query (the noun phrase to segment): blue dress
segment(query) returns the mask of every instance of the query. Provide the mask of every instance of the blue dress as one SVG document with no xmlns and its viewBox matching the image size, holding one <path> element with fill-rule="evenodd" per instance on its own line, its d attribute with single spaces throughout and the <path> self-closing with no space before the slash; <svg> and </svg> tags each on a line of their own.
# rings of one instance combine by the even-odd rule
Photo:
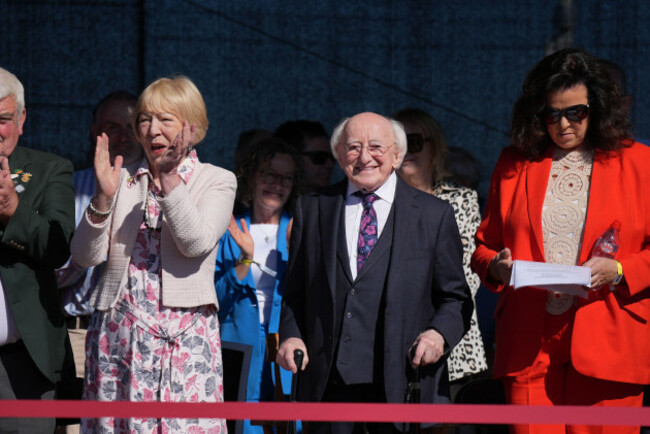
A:
<svg viewBox="0 0 650 434">
<path fill-rule="evenodd" d="M 280 218 L 277 240 L 277 272 L 273 294 L 271 310 L 267 326 L 260 324 L 260 314 L 254 279 L 250 271 L 242 281 L 237 278 L 235 270 L 236 261 L 240 255 L 240 249 L 228 231 L 224 235 L 220 241 L 217 255 L 215 273 L 215 284 L 219 305 L 219 318 L 221 325 L 221 336 L 223 340 L 251 345 L 253 350 L 249 372 L 246 401 L 255 402 L 262 400 L 273 400 L 273 393 L 275 385 L 275 363 L 266 363 L 266 333 L 278 333 L 280 317 L 281 301 L 284 288 L 284 280 L 288 259 L 288 252 L 286 234 L 291 215 L 285 211 Z M 290 393 L 291 381 L 291 372 L 280 368 L 283 391 L 286 396 Z M 252 426 L 248 420 L 244 426 L 244 433 L 263 433 L 262 426 Z M 249 229 L 251 215 L 249 210 L 235 218 L 237 224 L 241 226 L 239 220 L 244 218 Z"/>
</svg>

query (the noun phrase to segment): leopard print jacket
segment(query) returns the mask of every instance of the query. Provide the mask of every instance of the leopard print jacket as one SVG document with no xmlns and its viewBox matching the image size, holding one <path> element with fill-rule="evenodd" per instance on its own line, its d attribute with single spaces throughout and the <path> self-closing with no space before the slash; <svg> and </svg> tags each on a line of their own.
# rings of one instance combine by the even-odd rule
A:
<svg viewBox="0 0 650 434">
<path fill-rule="evenodd" d="M 463 265 L 465 276 L 474 300 L 480 284 L 480 278 L 470 270 L 470 259 L 476 247 L 474 237 L 481 221 L 477 191 L 448 181 L 436 181 L 433 188 L 434 195 L 449 202 L 453 207 L 463 246 Z M 464 377 L 478 373 L 487 369 L 486 357 L 482 337 L 478 325 L 476 306 L 472 313 L 470 328 L 459 343 L 452 351 L 448 360 L 449 374 L 450 381 L 458 380 Z"/>
</svg>

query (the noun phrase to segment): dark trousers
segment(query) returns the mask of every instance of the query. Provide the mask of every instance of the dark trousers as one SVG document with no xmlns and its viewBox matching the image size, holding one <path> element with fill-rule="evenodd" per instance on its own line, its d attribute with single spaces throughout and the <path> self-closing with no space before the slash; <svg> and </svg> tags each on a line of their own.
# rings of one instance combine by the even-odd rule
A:
<svg viewBox="0 0 650 434">
<path fill-rule="evenodd" d="M 383 384 L 375 384 L 377 383 L 347 385 L 343 383 L 335 367 L 334 371 L 330 377 L 323 396 L 323 402 L 341 402 L 364 403 L 385 403 L 386 401 Z M 390 423 L 343 422 L 311 422 L 307 424 L 308 434 L 392 434 L 401 432 L 394 424 Z"/>
<path fill-rule="evenodd" d="M 0 346 L 0 399 L 7 400 L 25 399 L 38 400 L 54 399 L 55 391 L 55 385 L 45 377 L 34 363 L 22 341 Z M 19 433 L 39 434 L 43 433 L 52 434 L 55 428 L 55 418 L 0 418 L 0 434 Z"/>
</svg>

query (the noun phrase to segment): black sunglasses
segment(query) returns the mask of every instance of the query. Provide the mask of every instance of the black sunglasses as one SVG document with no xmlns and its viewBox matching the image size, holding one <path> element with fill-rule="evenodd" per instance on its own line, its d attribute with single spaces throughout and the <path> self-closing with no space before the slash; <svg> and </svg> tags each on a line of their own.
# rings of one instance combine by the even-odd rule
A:
<svg viewBox="0 0 650 434">
<path fill-rule="evenodd" d="M 333 156 L 330 152 L 324 151 L 306 151 L 301 153 L 302 155 L 308 157 L 312 163 L 317 165 L 321 165 L 325 163 L 329 160 L 333 162 L 335 161 Z"/>
<path fill-rule="evenodd" d="M 552 109 L 547 112 L 544 119 L 546 124 L 554 124 L 560 121 L 562 117 L 566 117 L 568 121 L 575 122 L 579 122 L 583 120 L 589 116 L 589 106 L 585 104 L 577 104 L 579 105 L 574 105 L 561 110 L 554 110 Z"/>
<path fill-rule="evenodd" d="M 417 133 L 406 134 L 407 138 L 407 150 L 410 154 L 421 152 L 423 148 L 423 144 L 431 139 L 425 138 L 421 134 Z"/>
</svg>

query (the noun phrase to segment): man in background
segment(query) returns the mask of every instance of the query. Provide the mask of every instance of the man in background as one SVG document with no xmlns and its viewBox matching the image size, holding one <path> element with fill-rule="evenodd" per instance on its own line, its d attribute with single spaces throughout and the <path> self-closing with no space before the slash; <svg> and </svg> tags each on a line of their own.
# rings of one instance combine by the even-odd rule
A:
<svg viewBox="0 0 650 434">
<path fill-rule="evenodd" d="M 276 129 L 275 136 L 280 138 L 298 150 L 302 156 L 302 166 L 304 178 L 305 192 L 309 192 L 330 185 L 330 180 L 334 166 L 335 160 L 330 148 L 329 139 L 327 132 L 322 124 L 318 122 L 307 120 L 286 121 Z"/>
</svg>

